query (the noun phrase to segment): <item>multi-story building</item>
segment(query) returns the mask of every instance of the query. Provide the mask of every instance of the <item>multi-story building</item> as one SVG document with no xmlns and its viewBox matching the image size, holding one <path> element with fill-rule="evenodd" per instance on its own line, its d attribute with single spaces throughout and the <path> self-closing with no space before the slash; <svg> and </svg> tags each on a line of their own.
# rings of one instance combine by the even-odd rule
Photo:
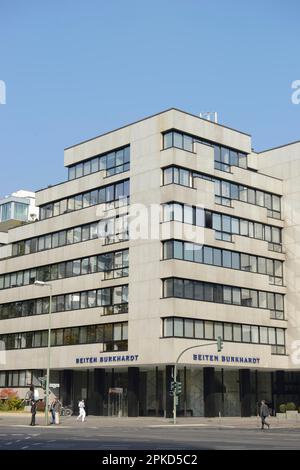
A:
<svg viewBox="0 0 300 470">
<path fill-rule="evenodd" d="M 171 109 L 66 149 L 64 162 L 68 170 L 68 181 L 36 192 L 36 202 L 40 209 L 40 221 L 9 230 L 10 257 L 0 262 L 0 339 L 6 351 L 0 374 L 0 387 L 14 387 L 22 393 L 44 376 L 47 365 L 47 348 L 50 288 L 52 293 L 51 332 L 51 382 L 59 384 L 59 394 L 65 405 L 86 398 L 89 412 L 102 415 L 121 412 L 130 416 L 172 415 L 171 387 L 173 364 L 182 349 L 195 346 L 181 357 L 178 375 L 183 386 L 178 405 L 178 414 L 202 416 L 255 414 L 259 400 L 266 399 L 274 409 L 287 400 L 299 403 L 300 377 L 297 351 L 300 322 L 297 310 L 299 302 L 298 270 L 299 246 L 298 188 L 300 164 L 299 143 L 260 153 L 253 152 L 249 135 L 175 109 Z M 224 339 L 223 350 L 218 353 L 215 343 L 218 336 Z M 44 287 L 33 284 L 37 280 L 47 283 Z"/>
</svg>

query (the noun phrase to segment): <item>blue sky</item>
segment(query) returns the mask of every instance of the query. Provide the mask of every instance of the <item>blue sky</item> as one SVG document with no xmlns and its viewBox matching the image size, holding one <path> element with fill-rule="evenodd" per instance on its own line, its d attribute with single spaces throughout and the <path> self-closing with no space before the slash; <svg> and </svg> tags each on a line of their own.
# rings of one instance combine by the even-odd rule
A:
<svg viewBox="0 0 300 470">
<path fill-rule="evenodd" d="M 0 197 L 20 188 L 35 190 L 66 179 L 66 171 L 63 166 L 63 148 L 170 107 L 177 107 L 195 114 L 209 110 L 218 110 L 220 123 L 252 134 L 254 147 L 257 151 L 300 139 L 300 105 L 291 104 L 291 82 L 300 78 L 299 62 L 299 24 L 300 2 L 296 0 L 111 0 L 26 0 L 0 0 L 0 79 L 6 82 L 6 105 L 0 105 Z"/>
</svg>

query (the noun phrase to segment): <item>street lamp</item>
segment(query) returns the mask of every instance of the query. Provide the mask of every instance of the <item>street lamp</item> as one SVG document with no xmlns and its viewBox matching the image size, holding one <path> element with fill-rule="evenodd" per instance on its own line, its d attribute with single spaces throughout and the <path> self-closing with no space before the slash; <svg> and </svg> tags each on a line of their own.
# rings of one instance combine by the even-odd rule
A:
<svg viewBox="0 0 300 470">
<path fill-rule="evenodd" d="M 177 398 L 177 393 L 178 389 L 177 384 L 177 368 L 179 361 L 179 360 L 183 354 L 187 351 L 191 349 L 207 346 L 213 345 L 217 345 L 217 349 L 219 353 L 222 350 L 223 346 L 223 341 L 221 337 L 220 336 L 217 338 L 217 342 L 209 343 L 198 345 L 191 346 L 183 350 L 178 356 L 176 360 L 174 365 L 173 380 L 174 384 L 173 399 L 173 423 L 175 426 L 176 422 L 176 414 L 177 408 L 176 410 L 177 402 L 176 404 Z"/>
<path fill-rule="evenodd" d="M 48 283 L 41 281 L 36 280 L 34 283 L 35 286 L 46 287 L 50 287 L 49 302 L 48 325 L 48 331 L 47 354 L 47 360 L 46 383 L 46 389 L 45 410 L 45 424 L 48 425 L 48 418 L 49 396 L 49 392 L 50 372 L 50 368 L 51 334 L 51 323 L 52 301 L 52 285 Z"/>
</svg>

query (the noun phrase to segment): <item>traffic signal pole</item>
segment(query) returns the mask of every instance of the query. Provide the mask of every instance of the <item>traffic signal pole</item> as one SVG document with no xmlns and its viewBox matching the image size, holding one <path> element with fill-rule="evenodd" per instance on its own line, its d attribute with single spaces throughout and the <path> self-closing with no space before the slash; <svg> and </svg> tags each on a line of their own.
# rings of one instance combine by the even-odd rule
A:
<svg viewBox="0 0 300 470">
<path fill-rule="evenodd" d="M 173 422 L 174 426 L 176 424 L 177 404 L 176 405 L 177 397 L 177 370 L 179 361 L 183 354 L 187 351 L 191 349 L 202 347 L 204 346 L 217 345 L 218 351 L 219 352 L 222 350 L 223 346 L 223 341 L 221 337 L 218 337 L 216 342 L 197 345 L 192 346 L 185 349 L 179 354 L 175 362 L 173 372 L 173 379 L 175 386 L 174 385 L 173 400 Z"/>
</svg>

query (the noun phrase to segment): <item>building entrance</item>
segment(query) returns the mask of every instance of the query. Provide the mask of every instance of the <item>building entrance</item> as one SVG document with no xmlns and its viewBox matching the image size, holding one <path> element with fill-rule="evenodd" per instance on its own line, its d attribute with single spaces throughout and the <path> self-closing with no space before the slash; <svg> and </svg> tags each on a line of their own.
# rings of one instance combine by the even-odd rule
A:
<svg viewBox="0 0 300 470">
<path fill-rule="evenodd" d="M 112 387 L 108 389 L 108 402 L 107 404 L 108 416 L 118 417 L 127 416 L 127 400 L 125 400 L 125 396 L 124 389 L 120 387 Z"/>
</svg>

